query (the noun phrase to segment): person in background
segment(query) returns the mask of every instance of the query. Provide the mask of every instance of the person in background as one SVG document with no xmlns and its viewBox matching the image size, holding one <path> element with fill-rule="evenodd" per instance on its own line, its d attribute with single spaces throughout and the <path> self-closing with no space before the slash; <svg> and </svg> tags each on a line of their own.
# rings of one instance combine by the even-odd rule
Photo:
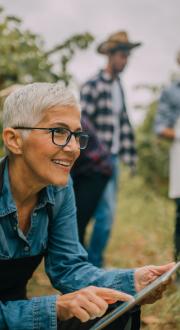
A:
<svg viewBox="0 0 180 330">
<path fill-rule="evenodd" d="M 180 79 L 177 79 L 162 91 L 158 105 L 155 120 L 155 131 L 157 135 L 167 139 L 171 141 L 171 144 L 169 156 L 170 163 L 169 164 L 169 197 L 175 200 L 176 208 L 175 226 L 174 237 L 174 256 L 176 261 L 180 261 Z M 177 62 L 180 66 L 180 50 L 177 55 Z M 177 280 L 180 285 L 180 273 L 178 273 Z"/>
<path fill-rule="evenodd" d="M 37 330 L 83 330 L 88 329 L 96 322 L 96 318 L 105 314 L 109 306 L 118 301 L 126 301 L 166 271 L 172 268 L 174 262 L 163 266 L 148 266 L 132 269 L 120 269 L 109 271 L 97 268 L 88 262 L 87 254 L 78 240 L 76 212 L 72 181 L 69 174 L 71 169 L 81 150 L 87 147 L 88 135 L 82 131 L 80 119 L 80 107 L 72 92 L 62 84 L 40 83 L 34 83 L 21 88 L 8 96 L 4 104 L 3 117 L 3 139 L 6 151 L 6 155 L 0 163 L 0 306 L 0 329 Z M 27 300 L 26 284 L 43 258 L 45 263 L 45 270 L 53 286 L 60 292 L 54 295 L 35 297 Z M 131 325 L 130 329 L 136 330 L 140 328 L 140 311 L 137 310 L 130 314 L 126 314 L 112 323 L 107 329 L 123 329 L 130 320 Z M 149 296 L 146 302 L 152 302 L 158 299 L 166 288 L 164 285 Z"/>
<path fill-rule="evenodd" d="M 87 131 L 89 136 L 88 147 L 84 150 L 82 150 L 79 157 L 76 161 L 71 171 L 71 175 L 73 179 L 73 185 L 75 194 L 77 211 L 77 215 L 79 238 L 80 242 L 87 248 L 87 241 L 85 245 L 85 239 L 86 229 L 88 224 L 94 213 L 99 201 L 111 175 L 112 171 L 111 159 L 109 155 L 100 142 L 96 135 L 94 128 L 86 115 L 83 115 L 81 122 L 83 129 Z"/>
<path fill-rule="evenodd" d="M 136 153 L 133 130 L 129 120 L 125 102 L 125 98 L 121 80 L 119 74 L 123 72 L 128 62 L 132 50 L 142 44 L 139 42 L 131 42 L 126 31 L 120 31 L 113 34 L 97 48 L 98 53 L 105 55 L 107 58 L 107 64 L 104 69 L 99 72 L 96 76 L 89 80 L 82 86 L 81 93 L 81 99 L 82 113 L 86 114 L 91 122 L 96 132 L 97 136 L 110 155 L 113 169 L 112 175 L 107 185 L 94 215 L 95 223 L 88 251 L 90 262 L 99 267 L 103 266 L 103 254 L 108 242 L 110 236 L 115 210 L 116 198 L 119 176 L 119 164 L 122 160 L 134 170 L 136 161 Z"/>
</svg>

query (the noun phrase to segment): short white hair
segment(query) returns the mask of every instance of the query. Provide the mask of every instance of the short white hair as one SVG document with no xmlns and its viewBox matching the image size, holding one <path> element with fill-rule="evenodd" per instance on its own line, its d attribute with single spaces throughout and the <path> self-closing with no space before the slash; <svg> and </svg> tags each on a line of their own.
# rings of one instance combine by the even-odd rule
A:
<svg viewBox="0 0 180 330">
<path fill-rule="evenodd" d="M 37 83 L 29 84 L 11 93 L 6 99 L 4 103 L 3 112 L 3 128 L 9 127 L 26 126 L 32 126 L 37 124 L 41 119 L 44 111 L 50 108 L 57 106 L 70 106 L 78 108 L 80 111 L 80 105 L 71 88 L 65 86 L 64 82 L 52 83 L 43 83 L 39 82 Z"/>
</svg>

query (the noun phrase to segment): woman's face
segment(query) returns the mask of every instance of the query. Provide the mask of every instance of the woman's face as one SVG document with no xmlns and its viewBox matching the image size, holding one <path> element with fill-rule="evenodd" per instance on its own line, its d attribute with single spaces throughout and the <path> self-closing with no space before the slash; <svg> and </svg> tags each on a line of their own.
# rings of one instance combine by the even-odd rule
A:
<svg viewBox="0 0 180 330">
<path fill-rule="evenodd" d="M 52 133 L 48 131 L 38 130 L 32 130 L 28 136 L 23 140 L 22 151 L 23 166 L 29 180 L 36 185 L 43 187 L 50 184 L 63 186 L 67 184 L 69 174 L 72 167 L 80 152 L 79 147 L 73 135 L 68 144 L 63 148 L 52 143 Z M 81 130 L 80 117 L 80 110 L 74 107 L 62 107 L 56 106 L 44 112 L 43 116 L 39 123 L 35 127 L 49 128 L 58 127 L 62 127 L 70 129 L 72 131 L 77 131 Z"/>
</svg>

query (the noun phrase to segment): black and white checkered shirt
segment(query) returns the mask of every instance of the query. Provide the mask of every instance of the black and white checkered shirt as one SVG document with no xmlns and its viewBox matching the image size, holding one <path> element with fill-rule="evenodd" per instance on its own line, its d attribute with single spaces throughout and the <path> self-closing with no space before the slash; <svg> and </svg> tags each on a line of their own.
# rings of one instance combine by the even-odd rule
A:
<svg viewBox="0 0 180 330">
<path fill-rule="evenodd" d="M 109 152 L 111 151 L 114 129 L 114 125 L 112 95 L 112 83 L 113 81 L 109 75 L 104 71 L 100 71 L 95 77 L 88 81 L 84 84 L 81 90 L 81 102 L 82 110 L 89 118 L 93 124 L 99 138 L 102 143 L 108 148 Z M 135 146 L 134 132 L 130 123 L 126 109 L 123 91 L 119 80 L 119 84 L 122 96 L 122 102 L 123 106 L 119 116 L 120 134 L 119 138 L 120 140 L 120 148 L 119 153 L 121 160 L 132 167 L 134 167 L 136 163 L 137 157 Z"/>
</svg>

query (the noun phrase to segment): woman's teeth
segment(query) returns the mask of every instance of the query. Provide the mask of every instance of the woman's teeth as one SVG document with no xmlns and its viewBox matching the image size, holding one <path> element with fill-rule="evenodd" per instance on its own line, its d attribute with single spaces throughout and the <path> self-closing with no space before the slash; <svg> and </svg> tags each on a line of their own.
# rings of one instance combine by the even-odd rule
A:
<svg viewBox="0 0 180 330">
<path fill-rule="evenodd" d="M 67 167 L 69 167 L 71 165 L 70 162 L 59 160 L 53 160 L 54 163 L 60 165 Z"/>
</svg>

